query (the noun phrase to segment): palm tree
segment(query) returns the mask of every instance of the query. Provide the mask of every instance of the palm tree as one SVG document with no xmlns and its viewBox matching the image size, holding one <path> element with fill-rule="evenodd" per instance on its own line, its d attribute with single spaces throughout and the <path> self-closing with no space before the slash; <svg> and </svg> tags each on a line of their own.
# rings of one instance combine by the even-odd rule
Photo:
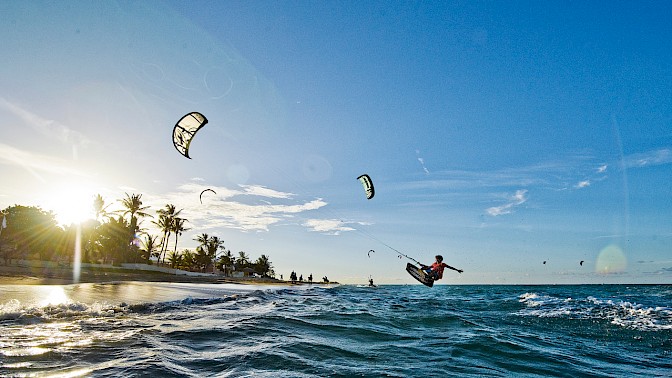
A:
<svg viewBox="0 0 672 378">
<path fill-rule="evenodd" d="M 125 209 L 122 213 L 122 217 L 128 214 L 130 215 L 130 241 L 132 242 L 136 235 L 140 230 L 139 225 L 138 218 L 148 217 L 146 216 L 152 217 L 151 214 L 145 212 L 150 206 L 142 206 L 142 199 L 141 201 L 142 194 L 134 194 L 130 195 L 127 193 L 125 193 L 127 197 L 121 200 L 122 204 Z"/>
<path fill-rule="evenodd" d="M 110 218 L 112 214 L 107 211 L 107 209 L 111 204 L 106 204 L 101 194 L 95 194 L 93 201 L 93 209 L 95 213 L 95 225 L 92 226 L 88 234 L 87 242 L 83 250 L 82 261 L 91 261 L 96 252 L 96 250 L 99 245 L 98 240 L 100 236 L 100 230 L 103 218 Z"/>
<path fill-rule="evenodd" d="M 184 262 L 184 254 L 181 254 L 174 251 L 173 251 L 169 254 L 168 258 L 171 268 L 178 269 L 183 266 Z"/>
<path fill-rule="evenodd" d="M 177 251 L 178 240 L 179 236 L 181 236 L 183 232 L 189 230 L 189 228 L 185 228 L 184 226 L 187 221 L 188 223 L 188 220 L 184 218 L 177 217 L 173 217 L 173 224 L 171 230 L 175 235 L 175 244 L 174 251 Z"/>
<path fill-rule="evenodd" d="M 217 266 L 219 269 L 224 271 L 227 276 L 230 274 L 231 269 L 233 266 L 235 259 L 235 258 L 230 250 L 224 250 L 222 247 L 223 253 L 218 260 L 218 264 Z"/>
<path fill-rule="evenodd" d="M 182 266 L 183 268 L 191 271 L 196 265 L 196 257 L 192 250 L 184 249 L 181 255 L 182 257 Z"/>
<path fill-rule="evenodd" d="M 262 254 L 257 260 L 254 264 L 256 272 L 263 276 L 268 276 L 273 277 L 275 274 L 273 267 L 268 256 Z"/>
<path fill-rule="evenodd" d="M 113 260 L 116 263 L 126 262 L 129 252 L 128 233 L 130 229 L 130 225 L 121 215 L 117 218 L 112 218 L 106 223 L 101 226 L 100 237 L 99 243 L 102 254 L 103 263 Z"/>
<path fill-rule="evenodd" d="M 146 234 L 141 246 L 140 251 L 142 253 L 142 257 L 145 262 L 150 261 L 151 257 L 157 255 L 157 250 L 159 246 L 157 242 L 158 236 L 153 236 Z"/>
<path fill-rule="evenodd" d="M 210 238 L 207 233 L 203 233 L 198 235 L 194 240 L 201 244 L 196 248 L 196 260 L 200 270 L 204 269 L 204 268 L 208 263 L 208 245 L 210 242 Z"/>
<path fill-rule="evenodd" d="M 151 222 L 158 226 L 163 233 L 163 236 L 161 241 L 160 256 L 161 263 L 165 263 L 165 258 L 168 246 L 168 242 L 173 228 L 174 218 L 180 214 L 182 210 L 176 211 L 176 207 L 171 204 L 167 204 L 164 209 L 160 209 L 155 212 L 160 215 L 158 221 Z M 161 260 L 161 256 L 163 257 Z"/>
<path fill-rule="evenodd" d="M 170 235 L 172 224 L 172 219 L 165 215 L 161 214 L 157 221 L 152 221 L 163 233 L 160 244 L 159 252 L 159 256 L 158 263 L 163 263 L 165 260 L 165 253 L 167 249 L 167 242 Z"/>
<path fill-rule="evenodd" d="M 238 267 L 239 265 L 241 269 L 245 267 L 250 264 L 249 258 L 245 252 L 243 251 L 239 251 L 239 255 L 235 262 Z"/>
<path fill-rule="evenodd" d="M 202 234 L 197 236 L 194 240 L 200 243 L 201 246 L 205 246 L 208 243 L 209 239 L 209 235 L 206 233 L 202 233 Z"/>
<path fill-rule="evenodd" d="M 95 219 L 100 222 L 101 218 L 109 216 L 107 209 L 110 205 L 108 204 L 106 205 L 104 200 L 102 196 L 99 194 L 95 194 L 94 199 L 93 206 L 96 218 Z"/>
<path fill-rule="evenodd" d="M 220 238 L 216 236 L 208 237 L 208 234 L 202 233 L 196 240 L 202 243 L 197 249 L 197 260 L 201 266 L 203 271 L 216 260 L 216 254 L 219 249 L 224 249 L 224 241 L 219 239 Z"/>
</svg>

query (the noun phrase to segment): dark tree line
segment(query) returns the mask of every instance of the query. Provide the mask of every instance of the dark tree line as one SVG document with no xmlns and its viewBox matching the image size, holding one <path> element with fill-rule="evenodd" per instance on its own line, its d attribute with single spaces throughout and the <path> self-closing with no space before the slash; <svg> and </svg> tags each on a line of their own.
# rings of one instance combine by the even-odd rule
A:
<svg viewBox="0 0 672 378">
<path fill-rule="evenodd" d="M 254 262 L 241 250 L 236 258 L 224 245 L 224 240 L 204 233 L 193 239 L 201 244 L 194 250 L 185 249 L 178 252 L 179 237 L 187 230 L 188 220 L 180 216 L 181 211 L 169 204 L 155 212 L 157 217 L 151 222 L 159 228 L 161 235 L 151 235 L 140 226 L 145 218 L 154 218 L 149 212 L 149 206 L 143 206 L 142 195 L 128 194 L 121 201 L 123 210 L 115 212 L 107 212 L 108 205 L 100 195 L 96 195 L 92 203 L 96 217 L 79 225 L 59 226 L 54 213 L 37 207 L 16 205 L 8 207 L 0 212 L 0 219 L 6 227 L 0 226 L 0 258 L 5 265 L 10 265 L 14 259 L 52 261 L 67 265 L 73 261 L 78 233 L 81 247 L 81 261 L 87 263 L 119 264 L 124 263 L 140 263 L 151 264 L 154 260 L 159 264 L 193 271 L 212 272 L 216 268 L 230 275 L 234 271 L 254 272 L 260 275 L 273 277 L 275 273 L 268 257 L 263 254 Z"/>
</svg>

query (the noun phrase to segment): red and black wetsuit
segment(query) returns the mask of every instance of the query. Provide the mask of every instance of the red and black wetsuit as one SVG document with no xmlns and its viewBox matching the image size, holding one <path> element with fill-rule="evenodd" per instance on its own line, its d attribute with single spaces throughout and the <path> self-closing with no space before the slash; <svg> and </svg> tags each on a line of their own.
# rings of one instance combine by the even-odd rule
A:
<svg viewBox="0 0 672 378">
<path fill-rule="evenodd" d="M 442 262 L 441 263 L 435 262 L 429 267 L 429 271 L 428 273 L 433 276 L 434 280 L 442 279 L 443 274 L 445 267 L 448 267 L 448 265 Z"/>
</svg>

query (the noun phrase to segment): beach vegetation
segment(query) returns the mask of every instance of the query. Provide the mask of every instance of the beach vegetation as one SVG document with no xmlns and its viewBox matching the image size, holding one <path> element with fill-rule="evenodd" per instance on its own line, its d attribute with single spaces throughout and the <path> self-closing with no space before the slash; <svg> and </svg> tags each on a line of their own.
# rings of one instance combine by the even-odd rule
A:
<svg viewBox="0 0 672 378">
<path fill-rule="evenodd" d="M 185 227 L 185 225 L 187 221 L 187 219 L 179 217 L 175 217 L 174 216 L 171 230 L 175 237 L 174 252 L 177 252 L 178 242 L 179 236 L 180 236 L 186 231 L 190 229 L 190 228 Z"/>
<path fill-rule="evenodd" d="M 139 251 L 142 262 L 147 263 L 151 263 L 153 257 L 158 259 L 159 255 L 159 246 L 158 236 L 154 236 L 149 234 L 145 234 L 140 247 Z"/>
<path fill-rule="evenodd" d="M 270 277 L 274 277 L 275 273 L 271 262 L 268 256 L 263 253 L 255 262 L 253 265 L 255 271 L 263 277 L 267 276 Z"/>
<path fill-rule="evenodd" d="M 38 207 L 30 206 L 15 205 L 2 210 L 6 218 L 6 228 L 3 228 L 0 234 L 0 257 L 9 265 L 12 259 L 22 259 L 28 256 L 38 259 L 50 259 L 56 253 L 54 240 L 58 240 L 64 237 L 63 230 L 58 227 L 55 215 L 52 211 L 45 211 Z"/>
<path fill-rule="evenodd" d="M 169 238 L 170 238 L 173 229 L 173 225 L 176 217 L 178 217 L 182 210 L 176 210 L 175 205 L 171 204 L 166 204 L 164 208 L 157 210 L 156 212 L 159 216 L 157 221 L 151 221 L 159 228 L 163 234 L 161 241 L 161 245 L 159 258 L 159 262 L 165 263 L 165 259 L 167 251 Z"/>
<path fill-rule="evenodd" d="M 186 254 L 189 253 L 189 250 L 185 250 L 180 253 L 176 252 L 171 252 L 168 256 L 168 263 L 171 268 L 176 269 L 180 269 L 184 267 L 184 263 Z"/>
<path fill-rule="evenodd" d="M 240 250 L 236 256 L 228 249 L 220 237 L 203 233 L 194 238 L 200 244 L 194 249 L 178 250 L 179 237 L 188 230 L 186 218 L 180 216 L 181 210 L 170 204 L 156 211 L 157 217 L 152 222 L 162 234 L 153 236 L 141 226 L 144 218 L 152 218 L 150 207 L 142 205 L 142 195 L 125 193 L 125 197 L 119 201 L 124 209 L 117 211 L 108 211 L 110 204 L 99 194 L 94 196 L 92 205 L 95 218 L 77 224 L 59 225 L 55 213 L 33 206 L 14 205 L 2 210 L 7 226 L 0 229 L 0 262 L 10 266 L 14 260 L 36 260 L 57 262 L 59 266 L 70 266 L 74 259 L 76 246 L 81 245 L 80 262 L 119 266 L 123 263 L 155 264 L 197 272 L 218 272 L 229 277 L 236 271 L 268 277 L 274 277 L 275 273 L 269 257 L 264 253 L 254 261 L 247 252 Z"/>
</svg>

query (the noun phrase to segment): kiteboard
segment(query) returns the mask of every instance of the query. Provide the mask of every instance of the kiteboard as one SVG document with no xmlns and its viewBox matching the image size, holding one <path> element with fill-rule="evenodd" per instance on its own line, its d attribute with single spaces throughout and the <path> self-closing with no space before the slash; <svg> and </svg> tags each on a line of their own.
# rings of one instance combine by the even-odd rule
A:
<svg viewBox="0 0 672 378">
<path fill-rule="evenodd" d="M 417 280 L 426 286 L 431 287 L 433 286 L 434 280 L 430 277 L 429 277 L 425 271 L 410 263 L 407 263 L 406 271 Z"/>
</svg>

